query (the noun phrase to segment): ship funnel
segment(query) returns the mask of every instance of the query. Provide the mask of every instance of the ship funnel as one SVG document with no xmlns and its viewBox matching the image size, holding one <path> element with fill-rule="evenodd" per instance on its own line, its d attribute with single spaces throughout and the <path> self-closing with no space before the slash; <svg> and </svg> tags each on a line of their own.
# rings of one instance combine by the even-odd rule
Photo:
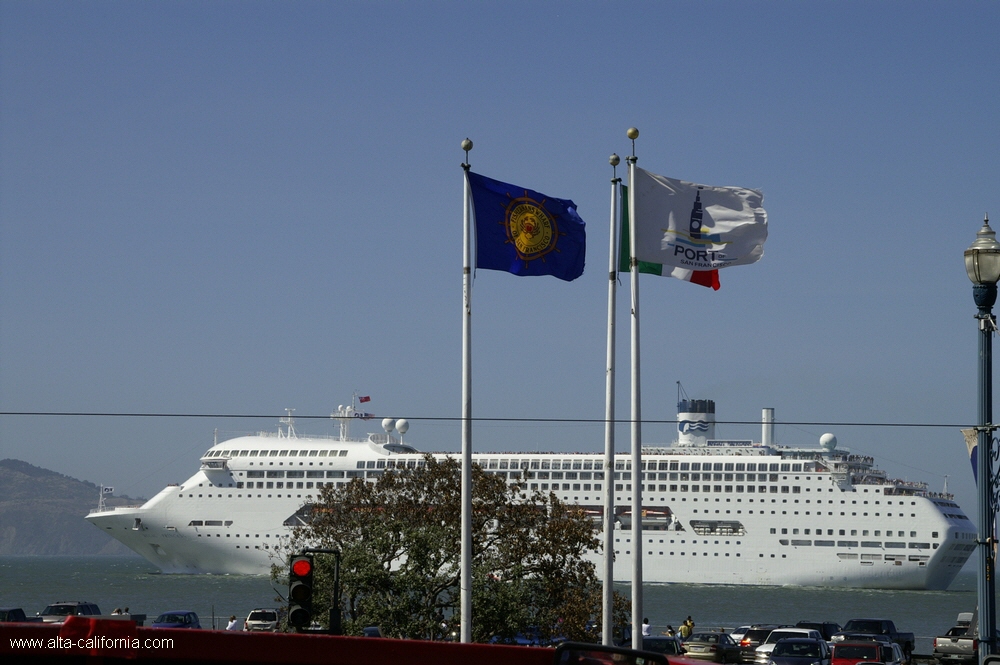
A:
<svg viewBox="0 0 1000 665">
<path fill-rule="evenodd" d="M 764 446 L 770 446 L 773 444 L 774 430 L 774 408 L 764 408 L 762 411 L 762 437 L 761 441 Z"/>
<path fill-rule="evenodd" d="M 691 400 L 685 399 L 678 402 L 677 407 L 678 435 L 677 446 L 705 446 L 708 440 L 715 438 L 715 405 L 713 400 Z"/>
</svg>

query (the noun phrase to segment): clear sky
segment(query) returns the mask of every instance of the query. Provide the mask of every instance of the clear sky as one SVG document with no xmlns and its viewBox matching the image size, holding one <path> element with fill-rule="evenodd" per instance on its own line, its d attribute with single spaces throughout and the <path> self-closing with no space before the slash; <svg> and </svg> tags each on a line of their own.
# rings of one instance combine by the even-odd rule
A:
<svg viewBox="0 0 1000 665">
<path fill-rule="evenodd" d="M 874 455 L 891 475 L 948 487 L 974 516 L 974 485 L 959 426 L 976 422 L 977 327 L 962 256 L 989 211 L 1000 228 L 1000 4 L 993 2 L 17 2 L 0 2 L 0 411 L 259 415 L 263 418 L 0 416 L 0 457 L 12 457 L 139 496 L 190 477 L 214 436 L 275 427 L 286 406 L 297 409 L 299 432 L 333 434 L 329 413 L 357 393 L 371 396 L 370 411 L 412 421 L 405 440 L 423 450 L 459 451 L 461 402 L 462 138 L 473 139 L 473 171 L 576 202 L 589 231 L 586 271 L 573 283 L 478 270 L 473 295 L 474 414 L 479 418 L 562 418 L 566 422 L 479 422 L 474 429 L 475 450 L 603 451 L 604 406 L 610 154 L 628 155 L 627 127 L 639 127 L 638 164 L 654 173 L 714 185 L 762 189 L 771 232 L 759 263 L 722 270 L 720 292 L 668 278 L 642 277 L 643 411 L 648 444 L 673 440 L 677 380 L 692 398 L 715 399 L 719 421 L 759 422 L 762 407 L 776 408 L 777 428 L 778 443 L 813 446 L 827 430 L 855 452 Z M 618 414 L 629 416 L 627 277 L 619 294 Z M 760 438 L 760 426 L 725 424 L 719 437 Z M 825 423 L 897 423 L 947 427 L 883 427 Z M 617 448 L 628 450 L 628 427 L 620 426 Z"/>
</svg>

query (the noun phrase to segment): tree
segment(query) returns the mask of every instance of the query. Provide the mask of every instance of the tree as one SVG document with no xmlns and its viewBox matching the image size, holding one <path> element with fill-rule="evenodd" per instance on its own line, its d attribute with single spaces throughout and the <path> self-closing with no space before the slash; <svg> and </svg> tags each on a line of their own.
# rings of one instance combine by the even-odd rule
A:
<svg viewBox="0 0 1000 665">
<path fill-rule="evenodd" d="M 308 513 L 307 524 L 294 529 L 287 546 L 290 553 L 306 547 L 336 549 L 342 553 L 341 578 L 345 633 L 358 635 L 364 626 L 379 625 L 387 636 L 444 640 L 457 629 L 459 597 L 461 508 L 460 501 L 460 464 L 454 459 L 437 460 L 427 455 L 416 468 L 388 469 L 374 482 L 356 479 L 337 488 L 328 483 Z M 522 484 L 508 484 L 505 479 L 473 467 L 473 632 L 474 641 L 507 641 L 530 628 L 543 640 L 552 637 L 594 641 L 600 620 L 602 590 L 593 566 L 582 554 L 598 547 L 594 524 L 579 508 L 565 505 L 554 494 L 528 493 Z M 316 569 L 317 597 L 332 601 L 332 558 L 318 557 Z M 627 622 L 627 601 L 619 596 L 616 603 L 616 625 Z M 322 611 L 316 616 L 324 624 L 328 617 Z"/>
</svg>

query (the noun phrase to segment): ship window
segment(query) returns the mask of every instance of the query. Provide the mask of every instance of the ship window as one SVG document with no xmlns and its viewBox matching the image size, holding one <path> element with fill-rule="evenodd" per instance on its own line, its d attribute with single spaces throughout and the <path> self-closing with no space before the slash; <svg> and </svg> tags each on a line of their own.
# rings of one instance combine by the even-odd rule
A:
<svg viewBox="0 0 1000 665">
<path fill-rule="evenodd" d="M 768 470 L 772 472 L 776 472 L 779 471 L 779 464 L 775 463 L 773 463 L 769 465 L 769 469 Z"/>
<path fill-rule="evenodd" d="M 256 450 L 251 450 L 249 456 L 252 457 L 256 457 L 258 456 L 260 451 Z"/>
<path fill-rule="evenodd" d="M 669 466 L 669 470 L 674 471 L 678 470 L 678 462 L 674 461 L 671 461 Z"/>
<path fill-rule="evenodd" d="M 239 456 L 244 457 L 248 455 L 249 451 L 247 450 L 240 450 L 239 452 Z"/>
<path fill-rule="evenodd" d="M 700 471 L 701 469 L 701 463 L 691 463 L 691 470 L 696 471 Z"/>
<path fill-rule="evenodd" d="M 193 520 L 189 522 L 188 526 L 201 526 L 203 525 L 203 521 L 201 520 Z"/>
<path fill-rule="evenodd" d="M 793 464 L 792 467 L 792 472 L 801 472 L 802 470 L 802 464 Z"/>
<path fill-rule="evenodd" d="M 325 457 L 327 456 L 329 451 L 325 449 L 319 451 L 319 456 L 321 457 Z"/>
<path fill-rule="evenodd" d="M 288 471 L 285 477 L 292 478 L 300 478 L 304 477 L 304 471 Z"/>
<path fill-rule="evenodd" d="M 266 471 L 266 478 L 280 478 L 284 477 L 284 471 Z"/>
<path fill-rule="evenodd" d="M 734 469 L 734 463 L 725 463 L 724 466 L 723 470 L 726 471 L 733 471 Z"/>
<path fill-rule="evenodd" d="M 723 469 L 723 464 L 721 463 L 715 463 L 713 466 L 713 470 L 716 471 L 722 471 Z"/>
<path fill-rule="evenodd" d="M 746 467 L 746 471 L 753 472 L 757 471 L 757 464 L 755 463 L 747 463 Z"/>
<path fill-rule="evenodd" d="M 582 462 L 580 461 L 573 461 L 572 466 L 573 469 L 578 470 L 582 469 Z"/>
<path fill-rule="evenodd" d="M 326 478 L 344 478 L 344 471 L 326 471 Z"/>
<path fill-rule="evenodd" d="M 348 455 L 348 451 L 346 450 L 343 450 L 339 451 L 339 456 L 341 457 L 345 457 Z"/>
<path fill-rule="evenodd" d="M 932 532 L 932 538 L 938 538 L 939 536 L 939 532 Z"/>
<path fill-rule="evenodd" d="M 319 451 L 317 450 L 313 450 L 309 451 L 309 457 L 314 457 L 318 455 Z"/>
<path fill-rule="evenodd" d="M 271 450 L 270 452 L 269 450 L 268 456 L 273 457 L 277 456 L 279 451 L 277 450 Z"/>
<path fill-rule="evenodd" d="M 265 477 L 264 475 L 264 471 L 247 471 L 247 478 L 261 478 Z"/>
<path fill-rule="evenodd" d="M 295 450 L 291 450 L 289 451 L 288 452 L 288 456 L 293 457 L 294 457 L 298 456 L 298 452 L 300 451 Z"/>
<path fill-rule="evenodd" d="M 324 472 L 322 471 L 306 471 L 306 478 L 324 478 Z"/>
<path fill-rule="evenodd" d="M 283 457 L 288 456 L 289 452 L 288 450 L 279 450 L 278 452 L 278 456 Z"/>
<path fill-rule="evenodd" d="M 746 469 L 746 464 L 744 463 L 737 463 L 735 466 L 735 471 L 740 472 L 745 471 Z"/>
</svg>

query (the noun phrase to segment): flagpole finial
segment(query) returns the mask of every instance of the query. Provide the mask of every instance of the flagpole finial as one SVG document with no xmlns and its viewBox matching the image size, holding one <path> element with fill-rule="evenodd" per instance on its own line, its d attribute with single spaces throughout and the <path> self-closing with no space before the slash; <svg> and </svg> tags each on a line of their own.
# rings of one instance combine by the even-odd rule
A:
<svg viewBox="0 0 1000 665">
<path fill-rule="evenodd" d="M 618 182 L 619 180 L 617 177 L 616 167 L 621 162 L 619 157 L 615 152 L 610 156 L 609 161 L 610 164 L 613 168 L 613 177 L 612 182 Z"/>
<path fill-rule="evenodd" d="M 635 140 L 639 135 L 639 131 L 636 127 L 631 127 L 626 132 L 627 136 L 632 142 L 632 154 L 631 158 L 633 162 L 635 159 Z"/>
<path fill-rule="evenodd" d="M 467 170 L 470 168 L 469 159 L 468 155 L 473 147 L 473 143 L 468 137 L 461 142 L 461 148 L 466 154 L 465 162 L 462 165 L 463 169 Z"/>
</svg>

